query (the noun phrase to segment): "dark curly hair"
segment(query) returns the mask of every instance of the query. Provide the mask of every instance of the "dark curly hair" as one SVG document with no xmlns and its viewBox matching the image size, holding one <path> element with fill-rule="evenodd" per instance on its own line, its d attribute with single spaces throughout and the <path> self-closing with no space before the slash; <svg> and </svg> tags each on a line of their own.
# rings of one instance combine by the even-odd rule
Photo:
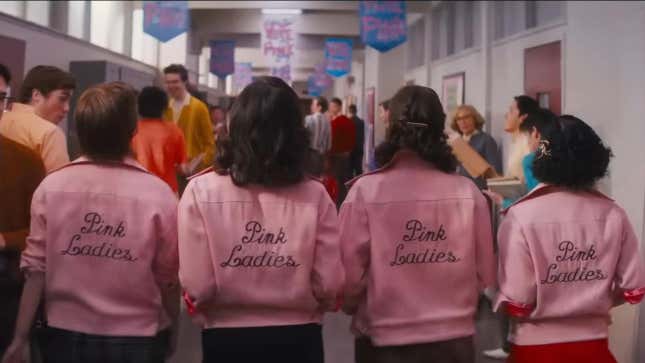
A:
<svg viewBox="0 0 645 363">
<path fill-rule="evenodd" d="M 454 172 L 457 166 L 457 161 L 447 143 L 447 138 L 444 132 L 445 116 L 442 105 L 436 92 L 429 88 L 416 85 L 402 87 L 389 102 L 390 113 L 389 118 L 389 125 L 386 135 L 386 140 L 375 149 L 375 156 L 378 167 L 388 163 L 399 150 L 405 148 L 415 151 L 421 158 L 445 172 Z"/>
<path fill-rule="evenodd" d="M 548 126 L 557 124 L 558 120 L 558 116 L 551 111 L 547 109 L 543 108 L 538 108 L 528 114 L 524 121 L 520 124 L 519 128 L 520 132 L 529 133 L 533 132 L 534 127 L 540 134 Z"/>
<path fill-rule="evenodd" d="M 542 182 L 574 189 L 587 189 L 593 187 L 596 182 L 607 174 L 608 167 L 610 160 L 613 155 L 611 149 L 605 146 L 603 142 L 593 129 L 583 121 L 571 115 L 563 115 L 558 118 L 557 122 L 546 125 L 541 132 L 541 146 L 536 152 L 535 159 L 532 166 L 535 178 Z"/>
<path fill-rule="evenodd" d="M 229 132 L 218 140 L 215 167 L 229 172 L 234 184 L 241 186 L 249 184 L 258 184 L 266 186 L 283 186 L 295 184 L 303 180 L 311 159 L 309 153 L 309 134 L 305 128 L 297 94 L 281 79 L 274 77 L 260 77 L 242 91 L 233 104 L 230 119 Z"/>
</svg>

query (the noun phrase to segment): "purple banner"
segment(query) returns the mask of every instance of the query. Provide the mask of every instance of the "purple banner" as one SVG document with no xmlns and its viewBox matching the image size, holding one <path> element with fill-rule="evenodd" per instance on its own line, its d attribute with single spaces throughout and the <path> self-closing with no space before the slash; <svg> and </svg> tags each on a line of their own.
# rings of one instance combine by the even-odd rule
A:
<svg viewBox="0 0 645 363">
<path fill-rule="evenodd" d="M 210 60 L 210 72 L 214 74 L 220 78 L 224 78 L 229 75 L 234 73 L 235 69 L 234 55 L 235 47 L 235 41 L 231 40 L 213 40 L 209 42 L 211 51 Z"/>
<path fill-rule="evenodd" d="M 188 30 L 189 22 L 189 13 L 187 1 L 144 1 L 143 8 L 143 29 L 144 33 L 148 34 L 162 42 L 167 42 L 175 37 L 184 33 Z"/>
<path fill-rule="evenodd" d="M 406 1 L 360 1 L 360 24 L 361 38 L 364 43 L 381 52 L 386 52 L 395 47 L 405 42 L 407 38 Z"/>
</svg>

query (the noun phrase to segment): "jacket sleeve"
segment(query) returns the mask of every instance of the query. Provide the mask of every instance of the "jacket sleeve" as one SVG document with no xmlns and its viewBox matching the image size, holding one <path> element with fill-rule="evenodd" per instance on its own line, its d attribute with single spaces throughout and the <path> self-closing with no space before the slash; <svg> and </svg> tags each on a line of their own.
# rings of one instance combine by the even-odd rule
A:
<svg viewBox="0 0 645 363">
<path fill-rule="evenodd" d="M 32 199 L 30 227 L 29 235 L 26 242 L 26 249 L 22 252 L 20 268 L 24 271 L 46 272 L 46 216 L 45 193 L 43 189 L 39 187 L 34 194 Z"/>
<path fill-rule="evenodd" d="M 213 166 L 215 147 L 214 135 L 209 113 L 207 107 L 200 101 L 196 119 L 196 131 L 199 138 L 200 152 L 205 154 L 202 164 L 202 168 Z"/>
<path fill-rule="evenodd" d="M 161 231 L 157 246 L 157 249 L 153 265 L 153 270 L 157 283 L 160 287 L 166 285 L 175 285 L 178 281 L 178 270 L 179 266 L 178 253 L 177 216 L 177 201 L 175 196 L 169 190 L 167 198 L 168 202 L 164 206 L 164 210 L 160 211 L 159 223 L 158 227 Z"/>
<path fill-rule="evenodd" d="M 370 262 L 370 239 L 368 220 L 366 211 L 361 202 L 356 198 L 357 190 L 355 185 L 350 191 L 346 201 L 341 207 L 340 216 L 340 240 L 343 263 L 346 275 L 344 289 L 344 311 L 352 311 L 357 308 L 360 301 L 366 290 L 368 278 L 367 273 Z"/>
<path fill-rule="evenodd" d="M 624 301 L 634 304 L 639 303 L 643 298 L 645 294 L 645 269 L 642 255 L 639 250 L 639 243 L 632 226 L 625 212 L 621 210 L 622 214 L 622 236 L 620 249 L 620 253 L 616 269 L 615 284 L 615 288 Z"/>
<path fill-rule="evenodd" d="M 474 223 L 476 240 L 476 265 L 479 288 L 482 290 L 488 287 L 494 287 L 496 284 L 496 261 L 493 250 L 492 222 L 489 210 L 488 204 L 482 194 L 478 194 L 475 200 L 475 219 Z"/>
<path fill-rule="evenodd" d="M 527 243 L 520 224 L 515 218 L 511 209 L 501 223 L 498 236 L 499 252 L 499 263 L 498 274 L 499 292 L 495 306 L 495 310 L 502 308 L 510 315 L 517 317 L 526 317 L 530 315 L 536 305 L 537 289 L 533 263 Z"/>
<path fill-rule="evenodd" d="M 46 171 L 50 172 L 63 166 L 70 162 L 68 153 L 66 139 L 63 131 L 56 127 L 53 131 L 49 132 L 44 138 L 42 146 L 41 155 Z"/>
<path fill-rule="evenodd" d="M 197 306 L 207 302 L 215 297 L 217 288 L 211 250 L 209 244 L 204 217 L 200 212 L 198 203 L 194 193 L 195 179 L 188 185 L 179 203 L 178 212 L 179 264 L 179 277 L 183 288 Z"/>
<path fill-rule="evenodd" d="M 318 220 L 316 235 L 315 254 L 314 259 L 311 280 L 314 295 L 322 307 L 326 310 L 331 310 L 335 307 L 336 299 L 343 285 L 344 275 L 343 267 L 341 263 L 338 228 L 338 218 L 335 206 L 325 192 L 319 205 Z"/>
</svg>

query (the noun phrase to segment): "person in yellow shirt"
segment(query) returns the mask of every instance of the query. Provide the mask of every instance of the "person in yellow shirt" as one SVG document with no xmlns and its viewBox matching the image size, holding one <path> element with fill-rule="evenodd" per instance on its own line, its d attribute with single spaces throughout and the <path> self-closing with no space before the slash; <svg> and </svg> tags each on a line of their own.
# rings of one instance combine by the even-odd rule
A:
<svg viewBox="0 0 645 363">
<path fill-rule="evenodd" d="M 62 130 L 57 126 L 67 115 L 72 94 L 77 84 L 71 74 L 53 66 L 40 65 L 31 69 L 24 78 L 18 97 L 18 102 L 13 103 L 10 111 L 5 111 L 0 121 L 0 134 L 35 151 L 41 158 L 48 173 L 68 163 L 69 159 L 66 138 Z"/>
<path fill-rule="evenodd" d="M 187 176 L 195 173 L 212 165 L 214 158 L 214 137 L 208 108 L 203 102 L 192 96 L 187 90 L 188 72 L 183 65 L 173 64 L 164 68 L 164 79 L 169 98 L 169 104 L 163 115 L 164 119 L 175 122 L 183 132 L 185 138 L 188 166 L 184 171 Z"/>
</svg>

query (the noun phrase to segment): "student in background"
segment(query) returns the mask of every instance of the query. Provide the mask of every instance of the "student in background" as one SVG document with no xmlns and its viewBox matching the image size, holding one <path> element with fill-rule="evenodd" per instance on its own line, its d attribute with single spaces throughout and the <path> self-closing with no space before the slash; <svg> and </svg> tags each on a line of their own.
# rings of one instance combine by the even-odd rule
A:
<svg viewBox="0 0 645 363">
<path fill-rule="evenodd" d="M 9 104 L 11 95 L 11 90 L 10 85 L 11 79 L 11 73 L 8 67 L 1 63 L 0 64 L 0 98 L 2 98 L 0 105 L 0 117 L 2 116 L 2 112 L 6 109 L 8 109 Z"/>
<path fill-rule="evenodd" d="M 311 114 L 305 117 L 305 126 L 310 133 L 311 147 L 318 152 L 321 156 L 325 156 L 331 147 L 331 125 L 326 113 L 327 113 L 329 104 L 325 97 L 320 96 L 313 99 L 310 107 Z"/>
<path fill-rule="evenodd" d="M 226 115 L 224 110 L 221 106 L 217 105 L 210 106 L 210 115 L 214 134 L 216 139 L 220 135 L 226 131 Z"/>
<path fill-rule="evenodd" d="M 0 125 L 0 134 L 14 141 L 24 145 L 39 154 L 48 173 L 68 163 L 69 159 L 66 139 L 62 130 L 56 126 L 66 117 L 69 110 L 69 103 L 75 87 L 75 80 L 70 74 L 55 67 L 39 65 L 31 69 L 24 78 L 18 97 L 18 102 L 12 103 L 12 109 L 4 113 Z"/>
<path fill-rule="evenodd" d="M 339 184 L 339 195 L 338 206 L 343 201 L 347 193 L 347 188 L 344 184 L 352 178 L 350 174 L 351 168 L 351 161 L 350 157 L 351 153 L 354 149 L 356 141 L 356 129 L 353 122 L 349 118 L 342 114 L 342 101 L 338 98 L 334 98 L 330 101 L 329 114 L 331 122 L 331 146 L 329 151 L 329 155 L 334 172 L 335 177 Z"/>
<path fill-rule="evenodd" d="M 20 298 L 24 280 L 19 268 L 20 258 L 20 253 L 24 249 L 29 228 L 30 218 L 30 205 L 33 193 L 45 176 L 45 169 L 39 155 L 25 146 L 15 142 L 0 135 L 0 200 L 2 204 L 0 212 L 0 358 L 9 345 L 15 326 Z M 4 96 L 0 95 L 0 117 L 3 115 Z M 2 74 L 5 80 L 11 78 Z M 0 65 L 0 75 L 2 72 L 2 65 Z"/>
<path fill-rule="evenodd" d="M 335 207 L 322 184 L 305 176 L 308 161 L 309 135 L 304 125 L 297 94 L 281 78 L 261 77 L 244 89 L 235 102 L 231 111 L 228 135 L 218 142 L 217 163 L 221 170 L 205 171 L 190 181 L 179 203 L 179 227 L 180 279 L 185 290 L 187 303 L 195 309 L 195 318 L 202 325 L 203 362 L 263 362 L 323 363 L 323 349 L 320 323 L 324 312 L 334 309 L 337 295 L 342 285 L 343 275 L 338 242 L 338 221 Z"/>
<path fill-rule="evenodd" d="M 350 155 L 350 159 L 351 169 L 350 176 L 354 177 L 363 174 L 363 161 L 365 142 L 365 130 L 364 121 L 358 117 L 356 105 L 348 105 L 348 111 L 349 117 L 354 124 L 356 137 L 354 147 Z"/>
<path fill-rule="evenodd" d="M 47 176 L 34 193 L 31 208 L 31 226 L 26 248 L 22 254 L 21 263 L 26 279 L 13 340 L 3 359 L 3 363 L 22 363 L 21 357 L 38 304 L 44 298 L 48 326 L 44 334 L 42 350 L 45 362 L 76 363 L 96 362 L 117 363 L 127 362 L 162 363 L 173 348 L 179 302 L 176 215 L 176 198 L 168 186 L 129 157 L 131 139 L 137 129 L 136 96 L 133 89 L 122 83 L 111 83 L 92 87 L 81 95 L 75 113 L 78 135 L 84 156 Z"/>
<path fill-rule="evenodd" d="M 177 193 L 178 191 L 177 175 L 186 159 L 186 148 L 183 133 L 175 124 L 162 119 L 162 114 L 168 103 L 168 98 L 162 89 L 150 86 L 142 89 L 138 97 L 138 110 L 140 118 L 138 122 L 136 135 L 132 138 L 132 149 L 137 160 L 149 171 L 162 179 Z"/>
<path fill-rule="evenodd" d="M 530 113 L 534 113 L 540 109 L 538 102 L 529 96 L 524 95 L 520 95 L 513 98 L 505 117 L 504 131 L 511 135 L 511 142 L 505 169 L 505 176 L 514 177 L 527 185 L 527 179 L 524 172 L 523 161 L 531 152 L 529 146 L 527 134 L 520 131 L 520 126 Z M 510 323 L 507 316 L 502 314 L 500 317 L 500 326 L 502 337 L 502 344 L 499 348 L 483 351 L 483 355 L 492 359 L 504 360 L 508 357 L 510 348 L 510 343 L 507 339 L 510 327 Z M 510 200 L 504 200 L 500 195 L 486 191 L 484 191 L 496 204 L 506 208 L 513 202 Z"/>
<path fill-rule="evenodd" d="M 355 179 L 340 212 L 342 257 L 346 272 L 343 310 L 354 316 L 352 330 L 356 336 L 356 361 L 360 363 L 403 362 L 472 363 L 474 359 L 473 336 L 475 332 L 474 321 L 480 290 L 495 284 L 495 263 L 489 210 L 485 198 L 471 181 L 455 173 L 457 162 L 448 145 L 444 131 L 445 115 L 438 96 L 432 89 L 419 86 L 406 86 L 399 90 L 390 102 L 390 111 L 385 142 L 376 149 L 377 161 L 382 169 Z"/>
<path fill-rule="evenodd" d="M 500 257 L 499 282 L 500 293 L 496 305 L 516 320 L 516 326 L 511 335 L 512 346 L 509 362 L 518 363 L 548 362 L 553 363 L 585 362 L 616 363 L 608 347 L 608 327 L 611 321 L 609 312 L 612 307 L 627 302 L 634 304 L 640 302 L 645 294 L 645 269 L 637 238 L 624 210 L 612 200 L 594 189 L 596 182 L 607 174 L 611 153 L 591 127 L 578 118 L 571 116 L 561 116 L 557 122 L 548 125 L 541 131 L 532 171 L 540 184 L 530 193 L 507 210 L 499 231 Z"/>
<path fill-rule="evenodd" d="M 169 104 L 164 113 L 163 118 L 171 121 L 177 124 L 184 134 L 188 159 L 191 164 L 196 163 L 194 170 L 189 170 L 187 175 L 191 175 L 192 173 L 206 168 L 212 165 L 214 150 L 214 136 L 208 108 L 204 103 L 190 94 L 187 89 L 188 79 L 188 73 L 186 69 L 183 65 L 173 64 L 164 69 L 164 78 L 165 84 L 170 100 Z M 181 179 L 182 184 L 185 183 L 185 179 Z M 180 185 L 181 191 L 184 185 Z"/>
<path fill-rule="evenodd" d="M 495 169 L 496 173 L 502 173 L 502 165 L 500 151 L 495 140 L 487 133 L 483 131 L 484 119 L 474 106 L 470 105 L 460 105 L 457 108 L 450 124 L 450 128 L 455 131 L 481 156 Z M 486 186 L 486 180 L 481 177 L 474 180 L 478 187 L 483 190 Z M 460 165 L 457 170 L 459 174 L 472 178 L 464 168 Z"/>
</svg>

